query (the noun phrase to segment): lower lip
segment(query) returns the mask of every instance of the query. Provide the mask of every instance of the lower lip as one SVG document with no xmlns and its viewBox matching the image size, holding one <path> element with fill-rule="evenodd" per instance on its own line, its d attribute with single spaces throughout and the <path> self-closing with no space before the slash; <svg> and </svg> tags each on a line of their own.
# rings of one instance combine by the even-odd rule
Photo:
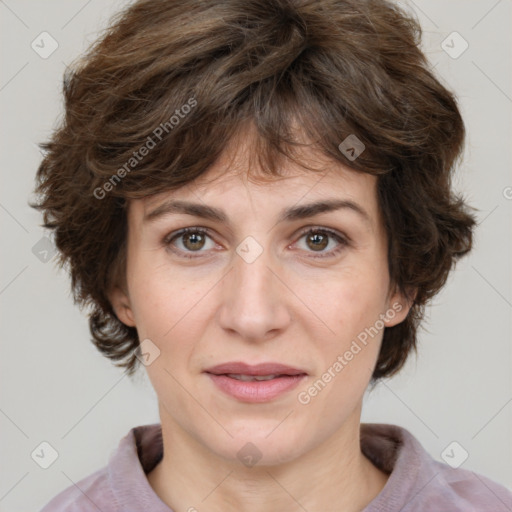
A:
<svg viewBox="0 0 512 512">
<path fill-rule="evenodd" d="M 225 393 L 241 401 L 256 403 L 260 403 L 270 401 L 296 387 L 306 376 L 305 374 L 290 376 L 277 377 L 273 379 L 264 381 L 243 381 L 232 378 L 225 375 L 217 375 L 208 373 L 208 375 L 219 389 Z"/>
</svg>

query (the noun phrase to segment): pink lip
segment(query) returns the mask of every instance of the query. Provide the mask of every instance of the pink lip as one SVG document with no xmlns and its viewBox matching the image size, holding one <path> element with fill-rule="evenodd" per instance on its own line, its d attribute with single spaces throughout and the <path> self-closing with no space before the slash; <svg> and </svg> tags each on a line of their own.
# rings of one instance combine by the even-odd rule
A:
<svg viewBox="0 0 512 512">
<path fill-rule="evenodd" d="M 232 374 L 239 374 L 255 376 L 269 375 L 273 374 L 284 375 L 293 375 L 306 374 L 307 372 L 301 369 L 296 368 L 277 363 L 270 362 L 266 363 L 262 363 L 255 365 L 251 365 L 241 362 L 228 362 L 211 367 L 205 370 L 205 372 L 218 375 L 231 373 Z"/>
<path fill-rule="evenodd" d="M 250 365 L 240 362 L 233 362 L 215 366 L 205 371 L 217 387 L 225 393 L 241 401 L 245 402 L 260 403 L 270 401 L 296 387 L 307 375 L 305 371 L 277 363 L 263 363 L 256 365 Z M 262 381 L 242 381 L 228 376 L 227 374 L 238 374 L 256 376 L 261 376 L 275 374 L 279 376 L 270 380 Z"/>
</svg>

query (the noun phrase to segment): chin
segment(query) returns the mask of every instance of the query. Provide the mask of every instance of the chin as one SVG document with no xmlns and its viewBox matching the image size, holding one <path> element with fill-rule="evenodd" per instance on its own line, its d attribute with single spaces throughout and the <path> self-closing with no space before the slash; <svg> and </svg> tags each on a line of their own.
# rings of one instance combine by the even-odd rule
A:
<svg viewBox="0 0 512 512">
<path fill-rule="evenodd" d="M 264 422 L 257 425 L 255 421 L 252 427 L 247 425 L 236 433 L 227 426 L 227 430 L 234 436 L 223 435 L 218 438 L 205 440 L 205 445 L 219 456 L 230 462 L 250 467 L 274 466 L 289 462 L 293 460 L 303 453 L 305 449 L 304 436 L 299 435 L 295 427 L 292 432 L 284 430 L 277 432 L 280 427 L 275 427 L 279 424 L 274 420 L 269 428 L 270 422 Z"/>
</svg>

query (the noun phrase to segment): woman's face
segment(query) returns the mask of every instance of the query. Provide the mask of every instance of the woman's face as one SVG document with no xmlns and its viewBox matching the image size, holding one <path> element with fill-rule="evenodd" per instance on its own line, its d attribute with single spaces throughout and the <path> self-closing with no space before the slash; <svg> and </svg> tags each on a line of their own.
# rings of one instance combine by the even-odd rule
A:
<svg viewBox="0 0 512 512">
<path fill-rule="evenodd" d="M 310 172 L 288 161 L 285 179 L 260 184 L 246 179 L 246 160 L 229 161 L 226 154 L 202 178 L 179 190 L 131 202 L 128 215 L 127 294 L 117 289 L 112 295 L 113 305 L 120 320 L 137 328 L 147 371 L 158 397 L 163 428 L 184 434 L 200 447 L 231 461 L 261 458 L 260 465 L 288 462 L 319 445 L 348 424 L 359 427 L 361 402 L 378 357 L 384 326 L 393 326 L 404 319 L 410 309 L 400 294 L 388 294 L 389 284 L 386 237 L 378 210 L 375 176 L 353 171 L 305 150 L 304 160 L 322 171 Z M 244 363 L 250 367 L 213 368 L 228 363 Z M 270 380 L 255 380 L 254 373 L 264 374 Z M 269 363 L 287 367 L 259 366 Z"/>
</svg>

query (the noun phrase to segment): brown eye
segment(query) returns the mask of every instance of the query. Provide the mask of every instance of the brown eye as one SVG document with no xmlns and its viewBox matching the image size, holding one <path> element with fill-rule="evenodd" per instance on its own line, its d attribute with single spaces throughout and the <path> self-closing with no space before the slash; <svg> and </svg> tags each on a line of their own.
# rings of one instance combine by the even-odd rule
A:
<svg viewBox="0 0 512 512">
<path fill-rule="evenodd" d="M 208 233 L 208 230 L 201 228 L 185 228 L 176 233 L 172 233 L 163 239 L 163 245 L 168 248 L 173 252 L 185 257 L 190 258 L 197 257 L 192 253 L 197 253 L 197 256 L 205 256 L 208 250 L 213 248 L 215 244 Z M 206 243 L 210 240 L 210 246 Z"/>
<path fill-rule="evenodd" d="M 203 233 L 193 232 L 191 233 L 186 233 L 182 235 L 183 245 L 188 249 L 192 251 L 196 251 L 204 247 L 205 241 L 205 236 Z"/>
<path fill-rule="evenodd" d="M 328 236 L 319 232 L 312 232 L 307 235 L 306 239 L 309 247 L 316 251 L 320 251 L 326 248 L 328 244 Z"/>
<path fill-rule="evenodd" d="M 301 238 L 305 238 L 306 252 L 313 253 L 318 253 L 318 255 L 309 255 L 312 257 L 319 258 L 335 256 L 346 247 L 349 246 L 349 239 L 340 234 L 327 228 L 310 228 L 310 229 L 303 231 Z M 330 245 L 332 240 L 336 242 L 331 250 L 324 250 Z"/>
</svg>

